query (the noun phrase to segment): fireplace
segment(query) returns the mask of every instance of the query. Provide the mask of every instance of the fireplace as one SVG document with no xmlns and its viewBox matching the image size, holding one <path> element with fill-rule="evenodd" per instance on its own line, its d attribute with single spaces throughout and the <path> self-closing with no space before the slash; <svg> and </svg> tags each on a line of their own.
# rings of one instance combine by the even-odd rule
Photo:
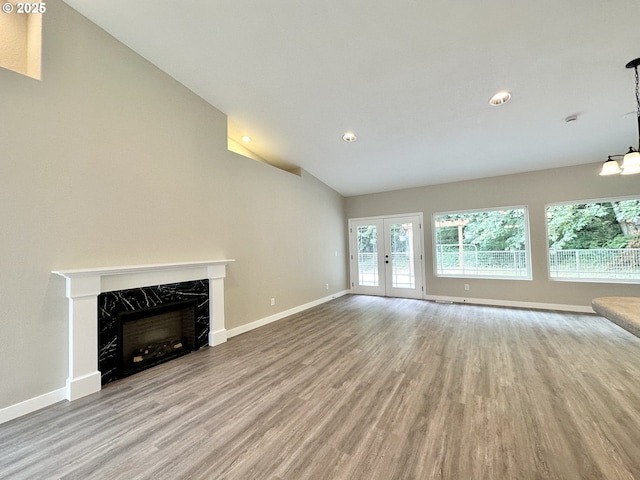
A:
<svg viewBox="0 0 640 480">
<path fill-rule="evenodd" d="M 209 284 L 207 280 L 191 281 L 105 292 L 98 295 L 98 368 L 101 373 L 101 381 L 103 385 L 184 354 L 194 351 L 207 345 L 210 327 L 209 300 Z M 143 358 L 132 361 L 133 356 Z M 174 341 L 172 345 L 162 345 Z"/>
<path fill-rule="evenodd" d="M 147 288 L 151 286 L 171 290 L 172 285 L 181 285 L 185 282 L 201 282 L 205 287 L 208 302 L 202 303 L 197 300 L 195 335 L 196 349 L 206 345 L 213 346 L 226 342 L 227 338 L 224 310 L 224 282 L 226 266 L 235 260 L 216 260 L 161 264 L 122 266 L 64 270 L 56 270 L 51 273 L 65 277 L 69 311 L 68 323 L 69 333 L 69 374 L 66 384 L 66 399 L 74 400 L 99 391 L 104 380 L 101 369 L 109 370 L 113 365 L 103 363 L 104 358 L 113 356 L 118 347 L 117 341 L 103 343 L 101 339 L 114 338 L 117 334 L 117 314 L 104 324 L 97 320 L 105 305 L 99 306 L 98 297 L 103 293 L 112 293 L 117 296 L 128 289 L 137 291 L 140 296 L 145 298 L 144 303 L 136 306 L 132 310 L 159 305 L 145 302 L 155 297 L 149 295 Z M 193 299 L 187 291 L 183 298 L 163 298 L 159 304 Z M 200 313 L 206 309 L 206 315 Z"/>
</svg>

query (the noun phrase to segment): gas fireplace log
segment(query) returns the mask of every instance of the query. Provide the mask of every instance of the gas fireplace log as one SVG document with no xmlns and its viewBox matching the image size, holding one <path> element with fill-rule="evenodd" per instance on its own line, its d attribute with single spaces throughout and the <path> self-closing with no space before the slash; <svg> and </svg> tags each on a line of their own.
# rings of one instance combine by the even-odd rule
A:
<svg viewBox="0 0 640 480">
<path fill-rule="evenodd" d="M 155 343 L 149 344 L 141 348 L 134 350 L 132 358 L 133 364 L 164 357 L 175 353 L 183 348 L 183 343 L 177 339 L 168 339 Z"/>
</svg>

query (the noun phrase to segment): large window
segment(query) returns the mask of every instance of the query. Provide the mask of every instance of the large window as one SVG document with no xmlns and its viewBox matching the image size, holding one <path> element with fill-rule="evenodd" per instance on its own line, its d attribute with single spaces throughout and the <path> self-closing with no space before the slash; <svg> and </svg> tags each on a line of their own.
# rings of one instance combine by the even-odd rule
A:
<svg viewBox="0 0 640 480">
<path fill-rule="evenodd" d="M 441 213 L 433 215 L 436 249 L 435 254 L 436 275 L 443 276 L 490 277 L 527 279 L 531 278 L 528 248 L 528 213 L 526 207 L 511 207 L 497 210 L 484 210 L 461 212 Z"/>
<path fill-rule="evenodd" d="M 546 210 L 549 247 L 549 261 L 550 277 L 556 279 L 617 282 L 640 282 L 640 198 L 595 201 L 581 203 L 559 204 L 548 206 Z"/>
</svg>

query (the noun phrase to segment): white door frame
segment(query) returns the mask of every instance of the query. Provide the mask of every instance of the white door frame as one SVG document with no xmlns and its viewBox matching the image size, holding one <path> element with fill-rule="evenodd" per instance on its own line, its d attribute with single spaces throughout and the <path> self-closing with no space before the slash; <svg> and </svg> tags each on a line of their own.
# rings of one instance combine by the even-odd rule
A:
<svg viewBox="0 0 640 480">
<path fill-rule="evenodd" d="M 353 218 L 348 219 L 349 241 L 350 285 L 352 293 L 386 296 L 392 296 L 424 299 L 425 291 L 425 270 L 423 218 L 423 213 L 415 213 Z M 385 245 L 388 234 L 383 227 L 386 221 L 391 221 L 395 219 L 403 219 L 407 217 L 415 217 L 418 223 L 417 239 L 414 245 L 415 261 L 416 275 L 416 289 L 408 289 L 391 288 L 387 280 L 389 275 L 385 263 Z M 377 261 L 379 276 L 378 286 L 360 286 L 358 279 L 358 252 L 356 228 L 361 225 L 375 225 L 379 231 L 378 235 L 382 248 L 377 250 L 378 256 Z"/>
</svg>

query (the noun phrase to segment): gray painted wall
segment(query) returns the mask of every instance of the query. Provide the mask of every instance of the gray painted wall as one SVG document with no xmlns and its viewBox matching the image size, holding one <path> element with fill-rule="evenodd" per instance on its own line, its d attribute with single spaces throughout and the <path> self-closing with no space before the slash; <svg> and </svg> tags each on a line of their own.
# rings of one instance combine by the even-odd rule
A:
<svg viewBox="0 0 640 480">
<path fill-rule="evenodd" d="M 579 166 L 547 170 L 447 184 L 346 198 L 347 217 L 352 218 L 419 212 L 423 212 L 425 224 L 424 232 L 426 285 L 426 294 L 434 296 L 497 300 L 507 302 L 518 302 L 589 307 L 592 299 L 599 296 L 629 296 L 640 295 L 640 286 L 636 284 L 615 284 L 553 281 L 548 279 L 546 255 L 545 205 L 549 203 L 614 197 L 640 194 L 640 176 L 626 176 L 602 177 L 598 175 L 602 163 L 593 163 Z M 527 205 L 529 209 L 533 280 L 506 280 L 443 278 L 434 276 L 433 246 L 432 213 L 520 205 Z M 464 292 L 464 283 L 470 284 L 470 291 Z"/>
<path fill-rule="evenodd" d="M 228 330 L 347 289 L 346 228 L 343 197 L 307 173 L 297 176 L 226 151 L 226 116 L 59 1 L 50 0 L 43 18 L 43 49 L 42 82 L 0 68 L 0 356 L 0 409 L 64 387 L 67 374 L 67 308 L 63 280 L 51 274 L 51 270 L 234 258 L 236 262 L 229 266 L 225 295 Z M 272 296 L 278 300 L 275 307 L 269 306 Z"/>
</svg>

